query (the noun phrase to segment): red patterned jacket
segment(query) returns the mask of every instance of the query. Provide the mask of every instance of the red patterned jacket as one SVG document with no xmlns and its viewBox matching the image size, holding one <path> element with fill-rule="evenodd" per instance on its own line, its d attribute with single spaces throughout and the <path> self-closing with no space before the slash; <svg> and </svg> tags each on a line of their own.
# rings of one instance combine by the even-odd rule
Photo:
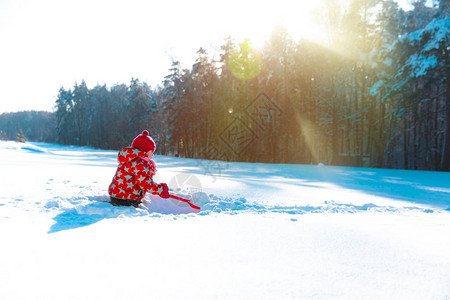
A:
<svg viewBox="0 0 450 300">
<path fill-rule="evenodd" d="M 118 160 L 119 164 L 115 175 L 109 187 L 108 191 L 111 196 L 121 199 L 139 201 L 145 196 L 146 192 L 159 195 L 162 191 L 162 187 L 158 186 L 152 179 L 156 171 L 156 166 L 153 160 L 148 160 L 145 152 L 139 149 L 130 147 L 127 147 L 120 150 L 118 154 Z"/>
</svg>

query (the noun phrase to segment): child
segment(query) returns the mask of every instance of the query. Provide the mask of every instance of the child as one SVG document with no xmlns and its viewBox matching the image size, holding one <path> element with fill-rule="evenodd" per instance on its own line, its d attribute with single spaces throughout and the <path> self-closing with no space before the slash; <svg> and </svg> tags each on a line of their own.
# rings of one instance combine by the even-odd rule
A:
<svg viewBox="0 0 450 300">
<path fill-rule="evenodd" d="M 138 207 L 146 193 L 147 192 L 158 195 L 163 198 L 169 198 L 168 186 L 164 183 L 159 184 L 155 183 L 152 179 L 156 172 L 156 164 L 152 159 L 155 148 L 155 143 L 149 135 L 149 131 L 145 130 L 133 140 L 131 147 L 126 147 L 120 150 L 118 154 L 119 165 L 111 183 L 108 191 L 113 205 L 121 205 Z"/>
</svg>

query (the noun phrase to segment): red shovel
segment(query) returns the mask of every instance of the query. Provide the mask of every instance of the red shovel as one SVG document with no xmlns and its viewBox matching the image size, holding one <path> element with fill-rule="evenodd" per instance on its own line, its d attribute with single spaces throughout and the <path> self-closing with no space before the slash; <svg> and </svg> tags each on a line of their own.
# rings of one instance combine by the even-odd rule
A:
<svg viewBox="0 0 450 300">
<path fill-rule="evenodd" d="M 190 200 L 186 199 L 173 195 L 169 195 L 169 197 L 177 200 L 182 201 L 188 204 L 191 208 L 195 209 L 200 210 L 200 207 L 195 205 L 190 202 Z"/>
</svg>

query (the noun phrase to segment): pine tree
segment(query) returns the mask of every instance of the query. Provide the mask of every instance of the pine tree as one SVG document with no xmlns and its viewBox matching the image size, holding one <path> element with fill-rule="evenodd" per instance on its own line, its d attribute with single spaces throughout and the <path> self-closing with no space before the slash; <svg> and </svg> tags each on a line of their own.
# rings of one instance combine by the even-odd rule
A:
<svg viewBox="0 0 450 300">
<path fill-rule="evenodd" d="M 401 16 L 402 12 L 394 0 L 383 1 L 381 10 L 377 16 L 377 22 L 379 27 L 379 31 L 376 37 L 375 46 L 371 54 L 371 59 L 373 62 L 373 69 L 375 73 L 374 83 L 369 90 L 371 96 L 376 98 L 377 103 L 375 123 L 377 125 L 373 137 L 373 141 L 372 156 L 373 166 L 380 167 L 386 166 L 386 159 L 392 159 L 392 152 L 395 139 L 398 139 L 398 133 L 393 125 L 396 121 L 395 114 L 392 110 L 392 106 L 395 100 L 398 95 L 398 91 L 392 83 L 398 71 L 397 64 L 398 56 L 396 51 L 394 51 L 396 43 L 401 32 Z"/>
<path fill-rule="evenodd" d="M 73 99 L 73 95 L 71 90 L 65 90 L 62 86 L 57 97 L 55 106 L 56 112 L 56 135 L 57 143 L 64 144 L 69 144 L 74 143 L 72 139 L 75 135 L 73 128 L 75 127 L 73 115 L 73 105 L 74 107 Z"/>
<path fill-rule="evenodd" d="M 90 124 L 90 118 L 89 120 L 91 105 L 90 106 L 89 90 L 84 79 L 79 86 L 76 82 L 72 94 L 73 107 L 71 112 L 73 117 L 75 128 L 75 139 L 77 145 L 89 145 L 88 135 L 87 135 Z"/>
<path fill-rule="evenodd" d="M 15 141 L 17 142 L 24 143 L 28 141 L 28 139 L 22 129 L 20 129 L 17 133 L 15 137 Z"/>
<path fill-rule="evenodd" d="M 405 168 L 422 169 L 429 169 L 432 160 L 437 165 L 437 158 L 441 156 L 439 169 L 444 167 L 445 150 L 444 145 L 438 137 L 438 130 L 443 122 L 439 120 L 446 118 L 440 115 L 443 110 L 440 97 L 436 90 L 443 89 L 444 83 L 442 79 L 446 74 L 445 57 L 445 50 L 448 43 L 448 16 L 433 16 L 436 12 L 436 8 L 427 7 L 424 1 L 418 1 L 414 3 L 414 10 L 405 13 L 406 26 L 405 27 L 406 33 L 401 36 L 396 46 L 396 51 L 401 54 L 398 62 L 399 70 L 394 79 L 394 87 L 401 92 L 403 96 L 397 104 L 404 122 L 403 152 Z M 434 119 L 434 122 L 429 122 L 428 119 Z M 432 155 L 433 152 L 441 155 Z M 430 152 L 430 148 L 435 150 Z"/>
<path fill-rule="evenodd" d="M 128 120 L 130 127 L 131 132 L 135 135 L 139 134 L 147 124 L 151 113 L 151 89 L 146 83 L 142 83 L 137 79 L 132 79 L 130 85 L 129 89 L 127 109 L 128 115 Z"/>
</svg>

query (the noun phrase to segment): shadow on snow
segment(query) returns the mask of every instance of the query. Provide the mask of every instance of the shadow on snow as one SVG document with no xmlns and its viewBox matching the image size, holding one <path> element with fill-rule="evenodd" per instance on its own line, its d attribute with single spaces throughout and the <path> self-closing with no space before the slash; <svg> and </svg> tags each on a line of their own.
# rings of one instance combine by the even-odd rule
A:
<svg viewBox="0 0 450 300">
<path fill-rule="evenodd" d="M 71 208 L 62 209 L 62 212 L 53 218 L 55 222 L 50 228 L 49 233 L 52 233 L 89 226 L 105 219 L 120 218 L 148 216 L 153 217 L 160 217 L 163 215 L 176 215 L 192 213 L 192 209 L 186 205 L 177 201 L 162 199 L 157 196 L 152 195 L 144 198 L 143 202 L 138 208 L 123 206 L 114 206 L 110 204 L 108 196 L 102 196 L 90 197 L 86 203 L 78 204 Z"/>
</svg>

